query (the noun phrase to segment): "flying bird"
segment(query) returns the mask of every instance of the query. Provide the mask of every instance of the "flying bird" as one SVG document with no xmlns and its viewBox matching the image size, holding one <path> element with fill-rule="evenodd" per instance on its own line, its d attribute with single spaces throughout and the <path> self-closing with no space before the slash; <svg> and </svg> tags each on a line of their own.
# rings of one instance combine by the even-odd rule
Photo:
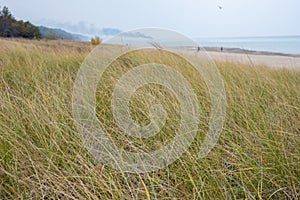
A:
<svg viewBox="0 0 300 200">
<path fill-rule="evenodd" d="M 223 7 L 219 5 L 218 7 L 219 9 L 223 9 Z"/>
</svg>

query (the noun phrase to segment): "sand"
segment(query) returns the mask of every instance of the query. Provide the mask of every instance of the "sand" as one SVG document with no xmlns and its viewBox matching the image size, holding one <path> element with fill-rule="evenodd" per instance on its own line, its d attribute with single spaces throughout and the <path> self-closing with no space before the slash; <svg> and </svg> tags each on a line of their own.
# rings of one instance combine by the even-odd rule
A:
<svg viewBox="0 0 300 200">
<path fill-rule="evenodd" d="M 274 68 L 291 68 L 295 69 L 300 70 L 300 57 L 298 56 L 273 55 L 259 55 L 255 54 L 237 53 L 220 52 L 212 51 L 207 51 L 207 54 L 213 59 L 217 61 L 221 61 L 238 63 L 254 65 L 262 66 L 266 66 Z"/>
</svg>

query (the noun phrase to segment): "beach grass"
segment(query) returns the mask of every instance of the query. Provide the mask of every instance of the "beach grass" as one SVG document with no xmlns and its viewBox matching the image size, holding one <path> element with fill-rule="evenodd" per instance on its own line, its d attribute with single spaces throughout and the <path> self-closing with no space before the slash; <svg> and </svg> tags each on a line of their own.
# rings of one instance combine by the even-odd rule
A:
<svg viewBox="0 0 300 200">
<path fill-rule="evenodd" d="M 256 66 L 237 63 L 216 62 L 224 81 L 227 98 L 227 106 L 226 119 L 222 134 L 217 144 L 207 157 L 199 159 L 197 153 L 208 125 L 209 107 L 210 103 L 208 98 L 204 97 L 207 93 L 205 85 L 200 77 L 194 76 L 193 69 L 187 67 L 182 70 L 191 81 L 196 90 L 203 116 L 200 121 L 199 137 L 182 157 L 167 167 L 154 172 L 136 174 L 121 172 L 102 164 L 87 151 L 75 125 L 72 109 L 72 99 L 73 85 L 80 65 L 93 47 L 89 43 L 54 41 L 36 41 L 0 39 L 0 199 L 127 199 L 300 199 L 300 71 L 284 68 L 276 69 L 263 66 Z M 157 98 L 169 94 L 164 100 L 169 116 L 166 126 L 158 136 L 158 140 L 137 141 L 135 145 L 145 145 L 150 151 L 159 147 L 169 141 L 168 137 L 172 138 L 179 119 L 176 100 L 172 94 L 158 86 L 139 89 L 133 99 L 132 118 L 143 124 L 149 122 L 147 107 Z M 121 146 L 127 147 L 123 142 L 126 138 L 113 122 L 109 104 L 109 91 L 114 82 L 109 77 L 120 78 L 119 70 L 110 70 L 103 77 L 105 87 L 99 87 L 97 98 L 98 107 L 97 111 L 99 121 L 106 131 Z M 128 62 L 128 58 L 124 58 L 113 68 L 124 70 L 140 62 Z M 168 62 L 179 63 L 169 58 Z"/>
</svg>

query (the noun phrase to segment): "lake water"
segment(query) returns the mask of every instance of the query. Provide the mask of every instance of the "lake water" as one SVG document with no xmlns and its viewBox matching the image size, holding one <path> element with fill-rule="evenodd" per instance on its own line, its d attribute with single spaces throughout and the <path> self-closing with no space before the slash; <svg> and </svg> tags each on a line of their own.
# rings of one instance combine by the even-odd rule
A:
<svg viewBox="0 0 300 200">
<path fill-rule="evenodd" d="M 261 51 L 275 52 L 279 53 L 294 54 L 300 54 L 300 36 L 281 36 L 279 37 L 248 37 L 214 38 L 195 38 L 194 40 L 199 43 L 200 46 L 205 47 L 211 47 L 238 48 L 250 50 Z"/>
</svg>

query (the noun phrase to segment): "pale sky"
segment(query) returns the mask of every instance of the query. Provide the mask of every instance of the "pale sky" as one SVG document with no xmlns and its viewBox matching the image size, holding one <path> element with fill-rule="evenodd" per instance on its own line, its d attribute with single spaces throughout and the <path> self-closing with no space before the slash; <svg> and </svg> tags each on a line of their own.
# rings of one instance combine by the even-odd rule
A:
<svg viewBox="0 0 300 200">
<path fill-rule="evenodd" d="M 18 19 L 28 20 L 37 25 L 55 26 L 65 29 L 73 29 L 77 26 L 77 32 L 86 33 L 88 32 L 87 28 L 95 30 L 105 27 L 110 27 L 124 30 L 129 30 L 146 27 L 154 27 L 170 29 L 177 31 L 192 37 L 225 37 L 248 36 L 269 36 L 292 35 L 300 35 L 300 0 L 86 0 L 82 1 L 76 0 L 1 0 L 0 6 L 8 6 L 14 16 Z M 221 10 L 218 6 L 222 6 Z"/>
</svg>

